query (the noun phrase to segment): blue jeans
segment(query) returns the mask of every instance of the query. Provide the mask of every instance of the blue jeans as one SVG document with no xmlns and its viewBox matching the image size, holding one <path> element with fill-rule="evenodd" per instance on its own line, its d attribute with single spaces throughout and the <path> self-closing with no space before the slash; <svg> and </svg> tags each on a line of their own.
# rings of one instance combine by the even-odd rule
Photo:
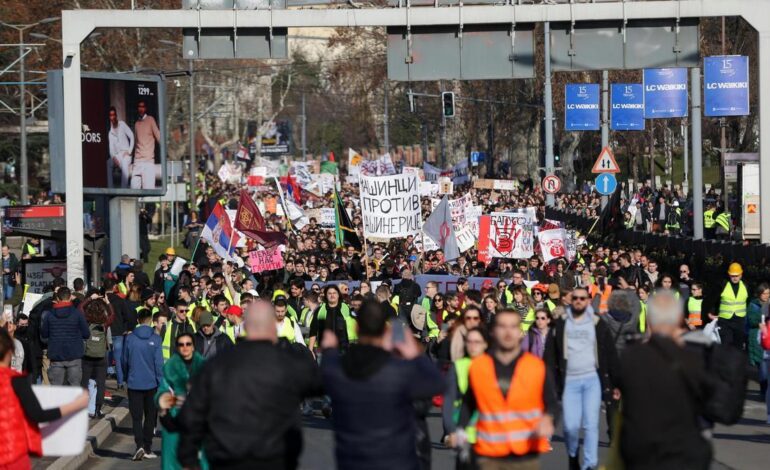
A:
<svg viewBox="0 0 770 470">
<path fill-rule="evenodd" d="M 10 285 L 9 284 L 6 279 L 4 275 L 3 278 L 3 290 L 4 300 L 9 300 L 13 295 L 14 291 L 14 287 Z"/>
<path fill-rule="evenodd" d="M 124 377 L 123 370 L 121 366 L 122 353 L 124 340 L 124 336 L 115 336 L 112 338 L 113 344 L 113 357 L 116 363 L 117 385 L 120 386 L 124 384 Z"/>
<path fill-rule="evenodd" d="M 563 407 L 565 440 L 569 456 L 573 457 L 577 456 L 581 427 L 584 433 L 582 469 L 598 467 L 599 424 L 601 405 L 601 384 L 598 374 L 585 377 L 572 379 L 567 376 L 562 399 Z"/>
<path fill-rule="evenodd" d="M 93 416 L 96 412 L 96 400 L 97 388 L 96 381 L 92 379 L 89 379 L 88 386 L 89 397 L 88 408 L 88 414 Z"/>
</svg>

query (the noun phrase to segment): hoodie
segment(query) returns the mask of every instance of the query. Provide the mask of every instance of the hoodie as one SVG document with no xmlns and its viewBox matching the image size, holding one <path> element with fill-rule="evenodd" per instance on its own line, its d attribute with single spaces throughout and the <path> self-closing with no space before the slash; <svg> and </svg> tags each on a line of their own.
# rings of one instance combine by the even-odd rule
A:
<svg viewBox="0 0 770 470">
<path fill-rule="evenodd" d="M 90 332 L 84 316 L 71 302 L 57 302 L 53 304 L 53 309 L 47 314 L 43 315 L 41 327 L 41 337 L 48 342 L 48 358 L 52 361 L 71 361 L 81 359 L 84 354 L 84 341 L 90 337 Z"/>
<path fill-rule="evenodd" d="M 154 332 L 153 328 L 147 325 L 140 325 L 130 334 L 125 337 L 121 363 L 126 379 L 128 389 L 144 391 L 157 388 L 163 376 L 163 359 L 161 345 L 161 338 Z"/>
</svg>

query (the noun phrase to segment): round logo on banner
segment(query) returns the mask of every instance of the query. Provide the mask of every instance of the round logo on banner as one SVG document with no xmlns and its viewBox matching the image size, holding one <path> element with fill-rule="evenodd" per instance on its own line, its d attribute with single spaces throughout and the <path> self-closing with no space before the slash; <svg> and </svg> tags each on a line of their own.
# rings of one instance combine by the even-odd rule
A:
<svg viewBox="0 0 770 470">
<path fill-rule="evenodd" d="M 559 192 L 561 188 L 561 181 L 559 177 L 555 175 L 548 175 L 543 179 L 542 184 L 543 189 L 546 193 L 550 194 L 554 194 Z"/>
</svg>

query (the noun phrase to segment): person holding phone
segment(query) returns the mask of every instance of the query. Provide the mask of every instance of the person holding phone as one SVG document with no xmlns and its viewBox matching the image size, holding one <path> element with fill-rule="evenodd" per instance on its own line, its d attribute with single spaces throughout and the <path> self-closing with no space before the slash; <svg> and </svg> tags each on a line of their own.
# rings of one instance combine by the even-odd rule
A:
<svg viewBox="0 0 770 470">
<path fill-rule="evenodd" d="M 162 426 L 161 433 L 162 437 L 161 468 L 165 470 L 181 469 L 182 467 L 177 457 L 177 448 L 179 440 L 179 427 L 176 420 L 191 384 L 191 379 L 202 369 L 205 359 L 195 350 L 193 334 L 183 333 L 176 338 L 176 347 L 178 354 L 174 354 L 163 366 L 163 378 L 155 396 L 155 402 L 158 407 L 160 419 Z M 200 462 L 200 468 L 204 470 L 209 467 L 204 457 L 201 453 Z"/>
</svg>

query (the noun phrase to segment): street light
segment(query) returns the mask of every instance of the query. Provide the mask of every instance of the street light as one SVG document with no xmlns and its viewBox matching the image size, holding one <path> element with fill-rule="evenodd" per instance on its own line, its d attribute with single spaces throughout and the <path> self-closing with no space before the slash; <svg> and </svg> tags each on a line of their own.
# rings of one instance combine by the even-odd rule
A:
<svg viewBox="0 0 770 470">
<path fill-rule="evenodd" d="M 20 105 L 20 199 L 22 204 L 26 204 L 28 200 L 29 185 L 28 180 L 27 137 L 26 133 L 27 127 L 27 118 L 25 94 L 26 93 L 25 80 L 25 56 L 24 33 L 26 30 L 42 24 L 52 23 L 59 20 L 59 17 L 50 17 L 34 23 L 26 24 L 9 24 L 0 20 L 0 25 L 15 29 L 19 34 L 19 61 L 20 67 L 19 71 Z"/>
</svg>

